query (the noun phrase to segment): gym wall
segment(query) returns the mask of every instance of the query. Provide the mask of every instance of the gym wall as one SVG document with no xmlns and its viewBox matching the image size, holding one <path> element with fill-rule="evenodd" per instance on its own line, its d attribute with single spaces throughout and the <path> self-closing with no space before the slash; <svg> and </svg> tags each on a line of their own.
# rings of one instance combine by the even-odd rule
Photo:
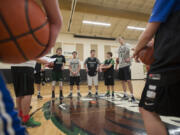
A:
<svg viewBox="0 0 180 135">
<path fill-rule="evenodd" d="M 68 61 L 71 57 L 72 57 L 71 52 L 76 50 L 78 52 L 78 56 L 81 62 L 81 67 L 82 69 L 84 68 L 83 63 L 84 62 L 86 58 L 90 56 L 90 51 L 91 49 L 95 49 L 96 50 L 96 54 L 100 61 L 103 62 L 105 59 L 105 55 L 107 51 L 112 51 L 114 57 L 117 57 L 117 52 L 119 45 L 120 44 L 116 41 L 104 40 L 91 39 L 79 38 L 74 38 L 72 34 L 62 34 L 62 32 L 59 36 L 59 37 L 55 46 L 48 55 L 49 56 L 53 55 L 58 47 L 62 47 L 63 51 L 63 54 L 66 56 L 67 60 L 67 65 L 68 65 Z M 135 63 L 133 60 L 131 68 L 132 70 L 132 79 L 144 79 L 145 77 L 143 68 L 143 64 L 139 63 Z M 10 74 L 10 66 L 12 65 L 8 64 L 0 63 L 0 71 L 3 72 L 4 75 L 7 81 L 8 82 L 12 82 L 8 80 L 12 77 L 8 77 Z M 137 41 L 126 41 L 129 45 L 130 48 L 132 48 L 135 46 L 136 42 Z M 82 70 L 82 73 L 84 74 L 86 73 Z M 131 56 L 133 52 L 131 50 Z M 69 67 L 67 66 L 66 65 L 66 69 Z M 84 76 L 86 75 L 81 75 Z"/>
</svg>

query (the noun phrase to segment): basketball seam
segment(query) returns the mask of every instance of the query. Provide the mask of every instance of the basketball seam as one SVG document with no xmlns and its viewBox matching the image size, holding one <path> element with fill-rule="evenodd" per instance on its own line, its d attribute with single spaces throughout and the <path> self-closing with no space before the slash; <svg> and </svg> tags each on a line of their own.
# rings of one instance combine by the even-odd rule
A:
<svg viewBox="0 0 180 135">
<path fill-rule="evenodd" d="M 24 60 L 26 60 L 27 62 L 28 59 L 21 48 L 20 47 L 20 46 L 17 41 L 15 37 L 14 38 L 13 34 L 10 29 L 8 25 L 2 15 L 0 13 L 0 20 L 2 20 L 2 22 L 6 29 L 9 34 L 11 40 L 13 41 L 21 55 L 23 56 Z"/>
<path fill-rule="evenodd" d="M 41 43 L 35 35 L 31 26 L 29 17 L 28 12 L 28 0 L 25 0 L 25 10 L 26 20 L 28 25 L 29 31 L 32 35 L 35 40 L 40 46 L 44 46 L 44 47 L 48 45 L 46 44 Z"/>
<path fill-rule="evenodd" d="M 35 32 L 39 30 L 48 24 L 48 21 L 38 27 L 34 29 L 33 28 L 33 32 Z M 19 35 L 13 38 L 18 39 L 29 34 L 31 34 L 31 32 L 26 32 L 24 33 Z M 0 43 L 2 43 L 6 42 L 11 41 L 11 38 L 6 39 L 0 40 Z"/>
</svg>

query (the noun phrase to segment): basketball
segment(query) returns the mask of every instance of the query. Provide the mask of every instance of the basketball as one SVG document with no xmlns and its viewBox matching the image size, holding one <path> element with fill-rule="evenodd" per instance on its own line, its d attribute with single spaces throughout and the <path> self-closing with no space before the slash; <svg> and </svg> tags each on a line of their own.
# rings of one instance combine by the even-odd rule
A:
<svg viewBox="0 0 180 135">
<path fill-rule="evenodd" d="M 139 54 L 141 62 L 147 65 L 151 65 L 153 63 L 154 59 L 153 55 L 154 51 L 154 47 L 152 43 L 148 44 L 143 50 L 141 50 Z"/>
<path fill-rule="evenodd" d="M 49 36 L 49 26 L 46 15 L 45 14 L 41 8 L 32 0 L 16 0 L 18 1 L 10 0 L 1 0 L 0 3 L 0 60 L 1 62 L 10 63 L 19 63 L 34 59 L 39 57 L 45 50 L 48 44 Z"/>
<path fill-rule="evenodd" d="M 49 68 L 53 68 L 54 67 L 54 63 L 52 62 L 48 64 L 47 67 Z"/>
</svg>

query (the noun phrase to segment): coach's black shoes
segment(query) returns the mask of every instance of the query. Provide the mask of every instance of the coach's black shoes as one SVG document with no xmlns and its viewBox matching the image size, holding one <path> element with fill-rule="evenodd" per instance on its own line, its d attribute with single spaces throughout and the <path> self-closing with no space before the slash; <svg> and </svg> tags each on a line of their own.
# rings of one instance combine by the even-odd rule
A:
<svg viewBox="0 0 180 135">
<path fill-rule="evenodd" d="M 55 99 L 55 93 L 56 92 L 52 91 L 52 99 Z"/>
<path fill-rule="evenodd" d="M 80 92 L 77 93 L 78 98 L 82 97 L 81 96 Z"/>
<path fill-rule="evenodd" d="M 42 100 L 43 98 L 39 93 L 37 96 L 38 99 Z"/>
<path fill-rule="evenodd" d="M 124 94 L 124 97 L 123 95 L 122 100 L 128 100 L 130 98 L 128 96 Z"/>
<path fill-rule="evenodd" d="M 73 97 L 73 95 L 70 91 L 70 94 L 66 97 L 71 98 Z"/>
<path fill-rule="evenodd" d="M 135 102 L 136 101 L 133 95 L 129 100 L 129 102 Z"/>
<path fill-rule="evenodd" d="M 92 97 L 92 93 L 90 91 L 86 97 Z"/>
<path fill-rule="evenodd" d="M 105 95 L 105 97 L 110 97 L 110 92 L 108 91 Z"/>
</svg>

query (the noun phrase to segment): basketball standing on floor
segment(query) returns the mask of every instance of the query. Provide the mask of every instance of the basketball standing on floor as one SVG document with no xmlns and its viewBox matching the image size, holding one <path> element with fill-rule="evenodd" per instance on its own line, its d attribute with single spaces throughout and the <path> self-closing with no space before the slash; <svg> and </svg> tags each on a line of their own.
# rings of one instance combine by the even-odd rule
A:
<svg viewBox="0 0 180 135">
<path fill-rule="evenodd" d="M 90 97 L 92 96 L 92 91 L 91 93 L 93 83 L 94 83 L 96 90 L 96 91 L 95 95 L 98 96 L 98 74 L 100 63 L 99 59 L 95 57 L 95 50 L 91 50 L 90 53 L 91 53 L 91 57 L 89 57 L 85 60 L 84 65 L 85 68 L 87 73 L 88 89 L 89 89 L 88 94 L 87 96 Z"/>
<path fill-rule="evenodd" d="M 149 22 L 147 25 L 145 30 L 140 37 L 134 53 L 134 57 L 138 62 L 139 57 L 139 53 L 146 45 L 152 38 L 155 34 L 154 51 L 154 61 L 151 65 L 148 73 L 146 82 L 141 98 L 139 106 L 140 106 L 140 111 L 142 115 L 147 133 L 149 135 L 168 135 L 168 133 L 164 123 L 161 120 L 160 115 L 180 117 L 180 108 L 179 110 L 180 100 L 179 96 L 180 94 L 180 35 L 180 0 L 156 0 Z"/>
<path fill-rule="evenodd" d="M 72 53 L 73 57 L 70 61 L 69 69 L 70 73 L 70 94 L 67 96 L 70 98 L 72 98 L 73 95 L 72 92 L 74 84 L 78 85 L 77 86 L 77 96 L 80 97 L 81 97 L 80 90 L 80 85 L 79 87 L 80 83 L 80 71 L 81 67 L 79 59 L 77 57 L 77 52 L 75 51 Z"/>
<path fill-rule="evenodd" d="M 118 62 L 116 62 L 116 70 L 118 70 L 118 64 L 119 66 L 119 78 L 121 82 L 123 87 L 124 95 L 122 99 L 126 100 L 130 99 L 129 98 L 126 92 L 127 91 L 126 82 L 128 85 L 128 87 L 130 91 L 131 95 L 130 102 L 135 101 L 135 99 L 133 95 L 133 88 L 131 80 L 131 71 L 130 67 L 131 63 L 130 54 L 130 49 L 128 47 L 124 42 L 124 41 L 122 37 L 118 37 L 118 40 L 120 44 L 120 46 L 118 50 Z"/>
<path fill-rule="evenodd" d="M 110 96 L 110 88 L 111 86 L 112 93 L 112 97 L 114 97 L 114 65 L 115 63 L 112 57 L 113 56 L 112 52 L 107 52 L 106 57 L 107 57 L 103 64 L 102 66 L 101 64 L 101 70 L 105 70 L 104 72 L 104 76 L 105 84 L 107 87 L 107 93 L 104 95 L 108 97 Z"/>
<path fill-rule="evenodd" d="M 54 100 L 55 96 L 55 88 L 56 82 L 59 82 L 59 91 L 60 89 L 59 95 L 59 99 L 62 99 L 63 97 L 63 74 L 64 66 L 66 62 L 65 58 L 62 54 L 62 48 L 57 48 L 56 51 L 56 55 L 54 55 L 50 58 L 56 58 L 56 60 L 54 62 L 54 66 L 52 72 L 52 97 Z"/>
</svg>

